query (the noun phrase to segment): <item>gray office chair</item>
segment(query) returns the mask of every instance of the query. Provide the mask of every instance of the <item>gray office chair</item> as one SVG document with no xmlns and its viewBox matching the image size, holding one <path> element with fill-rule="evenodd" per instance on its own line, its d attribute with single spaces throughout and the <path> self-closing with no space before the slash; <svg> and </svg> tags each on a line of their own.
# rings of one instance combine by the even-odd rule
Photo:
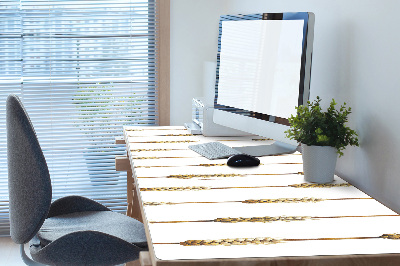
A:
<svg viewBox="0 0 400 266">
<path fill-rule="evenodd" d="M 119 213 L 114 212 L 97 202 L 80 196 L 70 196 L 58 199 L 51 204 L 52 194 L 52 188 L 48 168 L 34 129 L 28 115 L 18 97 L 14 95 L 10 95 L 7 100 L 7 137 L 8 169 L 11 237 L 14 242 L 21 245 L 21 254 L 25 263 L 29 265 L 42 265 L 41 263 L 52 265 L 114 265 L 137 259 L 140 251 L 147 250 L 147 243 L 143 224 L 136 220 Z M 34 262 L 25 254 L 24 244 L 30 241 L 30 252 Z"/>
</svg>

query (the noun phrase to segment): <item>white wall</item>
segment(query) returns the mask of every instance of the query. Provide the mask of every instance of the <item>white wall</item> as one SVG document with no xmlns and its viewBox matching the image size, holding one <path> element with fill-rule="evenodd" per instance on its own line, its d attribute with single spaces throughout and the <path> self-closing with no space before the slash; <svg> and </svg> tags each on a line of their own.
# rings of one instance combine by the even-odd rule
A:
<svg viewBox="0 0 400 266">
<path fill-rule="evenodd" d="M 227 0 L 223 1 L 207 0 L 171 0 L 172 14 L 181 13 L 171 23 L 171 69 L 171 115 L 173 124 L 183 124 L 183 112 L 185 121 L 190 120 L 190 104 L 174 105 L 180 100 L 190 102 L 191 97 L 202 94 L 202 62 L 215 58 L 217 41 L 218 14 L 254 13 L 292 11 L 310 11 L 315 13 L 316 20 L 311 88 L 311 99 L 318 95 L 325 100 L 325 106 L 334 97 L 339 103 L 346 102 L 354 109 L 350 117 L 350 126 L 356 129 L 360 136 L 361 148 L 348 148 L 338 162 L 337 170 L 340 175 L 396 211 L 400 213 L 400 118 L 396 117 L 400 112 L 400 90 L 399 86 L 400 82 L 400 32 L 397 27 L 400 23 L 400 2 L 396 0 L 338 0 L 334 1 L 322 0 Z M 203 27 L 208 33 L 198 33 Z M 187 71 L 185 77 L 180 79 L 183 71 Z"/>
<path fill-rule="evenodd" d="M 204 96 L 203 90 L 204 62 L 216 62 L 219 16 L 224 14 L 224 8 L 225 0 L 171 0 L 171 79 L 170 83 L 171 111 L 171 125 L 183 125 L 183 122 L 191 122 L 191 101 L 193 97 Z"/>
</svg>

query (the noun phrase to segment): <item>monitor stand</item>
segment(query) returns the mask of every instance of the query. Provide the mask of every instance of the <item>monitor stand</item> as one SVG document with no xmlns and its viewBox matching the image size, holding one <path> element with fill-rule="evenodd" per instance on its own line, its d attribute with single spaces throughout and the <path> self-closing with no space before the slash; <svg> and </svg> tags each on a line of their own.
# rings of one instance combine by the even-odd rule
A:
<svg viewBox="0 0 400 266">
<path fill-rule="evenodd" d="M 273 143 L 268 145 L 244 146 L 240 147 L 231 147 L 234 149 L 245 154 L 246 154 L 257 157 L 262 156 L 267 156 L 285 154 L 289 154 L 293 153 L 297 150 L 298 146 L 296 146 L 277 141 Z"/>
</svg>

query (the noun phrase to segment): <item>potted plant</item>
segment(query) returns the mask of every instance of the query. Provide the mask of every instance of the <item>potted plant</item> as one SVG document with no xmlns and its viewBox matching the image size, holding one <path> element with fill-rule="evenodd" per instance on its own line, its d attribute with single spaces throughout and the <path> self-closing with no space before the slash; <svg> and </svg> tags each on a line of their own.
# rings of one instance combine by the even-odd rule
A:
<svg viewBox="0 0 400 266">
<path fill-rule="evenodd" d="M 303 105 L 296 108 L 297 115 L 289 117 L 290 129 L 285 132 L 287 137 L 295 140 L 302 144 L 303 170 L 306 181 L 318 183 L 329 183 L 333 181 L 337 158 L 343 155 L 343 151 L 348 145 L 359 146 L 357 135 L 355 131 L 345 125 L 348 120 L 348 116 L 351 112 L 351 107 L 346 108 L 346 102 L 341 106 L 339 110 L 335 109 L 336 103 L 333 98 L 326 112 L 322 111 L 320 104 L 321 100 L 318 96 L 314 102 L 308 101 L 308 106 Z"/>
</svg>

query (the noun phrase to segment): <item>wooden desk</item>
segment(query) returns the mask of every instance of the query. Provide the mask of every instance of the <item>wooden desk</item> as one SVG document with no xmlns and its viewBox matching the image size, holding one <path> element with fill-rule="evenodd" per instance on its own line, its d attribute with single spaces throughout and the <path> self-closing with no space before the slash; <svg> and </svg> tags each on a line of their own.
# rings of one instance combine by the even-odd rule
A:
<svg viewBox="0 0 400 266">
<path fill-rule="evenodd" d="M 400 216 L 337 176 L 332 184 L 322 185 L 305 183 L 302 173 L 302 160 L 300 154 L 262 157 L 260 166 L 251 168 L 231 168 L 225 165 L 226 159 L 211 161 L 188 149 L 188 145 L 217 140 L 231 146 L 238 146 L 252 144 L 257 145 L 261 141 L 250 138 L 232 137 L 221 137 L 209 138 L 191 135 L 182 127 L 127 127 L 123 130 L 136 187 L 137 198 L 147 233 L 149 244 L 149 258 L 153 265 L 332 265 L 400 265 L 400 238 Z"/>
</svg>

